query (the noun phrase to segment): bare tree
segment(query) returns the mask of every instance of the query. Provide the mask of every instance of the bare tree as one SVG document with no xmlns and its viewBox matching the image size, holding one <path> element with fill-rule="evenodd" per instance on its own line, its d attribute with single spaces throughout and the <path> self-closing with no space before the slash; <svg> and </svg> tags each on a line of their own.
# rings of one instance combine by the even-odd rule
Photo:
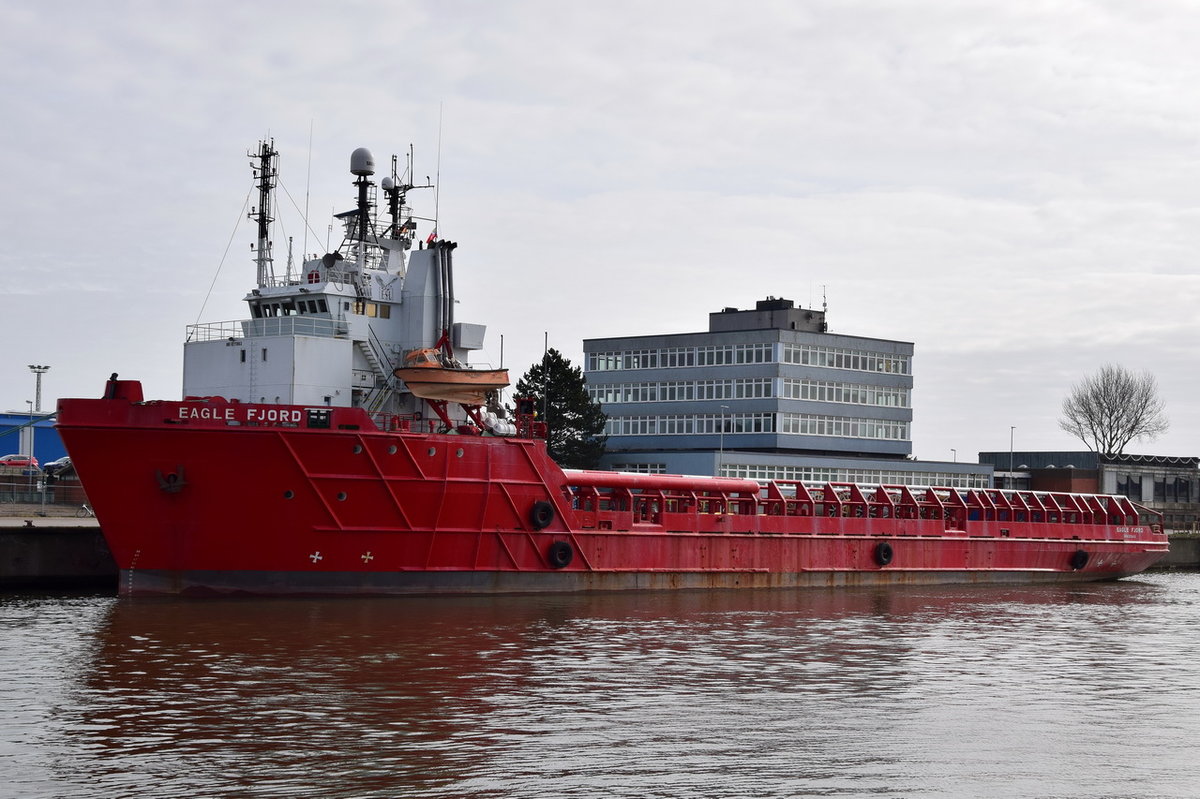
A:
<svg viewBox="0 0 1200 799">
<path fill-rule="evenodd" d="M 1059 421 L 1060 428 L 1082 440 L 1093 451 L 1101 455 L 1119 455 L 1131 440 L 1145 438 L 1152 439 L 1167 430 L 1169 425 L 1154 377 L 1147 372 L 1135 374 L 1118 365 L 1106 364 L 1094 375 L 1088 376 L 1074 386 L 1062 405 L 1062 417 Z"/>
</svg>

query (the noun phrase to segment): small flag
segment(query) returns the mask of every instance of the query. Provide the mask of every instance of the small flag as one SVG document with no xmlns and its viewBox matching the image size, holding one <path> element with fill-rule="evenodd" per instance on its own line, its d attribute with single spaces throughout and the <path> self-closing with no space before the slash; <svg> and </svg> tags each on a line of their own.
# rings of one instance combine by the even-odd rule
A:
<svg viewBox="0 0 1200 799">
<path fill-rule="evenodd" d="M 435 242 L 438 238 L 436 227 L 435 227 L 428 236 L 426 240 L 426 244 L 431 244 Z"/>
</svg>

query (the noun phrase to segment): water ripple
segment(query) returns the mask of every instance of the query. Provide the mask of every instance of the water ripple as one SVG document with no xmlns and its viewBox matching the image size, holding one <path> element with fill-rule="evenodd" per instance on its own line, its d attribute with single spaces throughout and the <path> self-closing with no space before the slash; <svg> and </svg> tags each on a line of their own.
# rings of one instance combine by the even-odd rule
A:
<svg viewBox="0 0 1200 799">
<path fill-rule="evenodd" d="M 1200 733 L 1200 668 L 1196 664 L 1193 628 L 1200 605 L 1200 574 L 1155 574 L 1136 581 L 1071 587 L 746 592 L 436 600 L 238 601 L 122 601 L 98 597 L 0 597 L 0 702 L 0 756 L 9 786 L 22 796 L 637 797 L 1191 797 L 1200 778 L 1191 743 Z"/>
</svg>

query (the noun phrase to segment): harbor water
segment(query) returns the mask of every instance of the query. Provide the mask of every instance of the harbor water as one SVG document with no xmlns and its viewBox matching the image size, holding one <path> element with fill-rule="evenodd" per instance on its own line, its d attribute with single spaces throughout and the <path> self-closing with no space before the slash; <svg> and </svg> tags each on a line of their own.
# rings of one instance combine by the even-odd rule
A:
<svg viewBox="0 0 1200 799">
<path fill-rule="evenodd" d="M 0 796 L 27 797 L 1038 797 L 1196 797 L 1200 789 L 1200 573 L 1176 571 L 1110 583 L 1041 587 L 962 587 L 439 599 L 247 600 L 121 600 L 105 596 L 0 595 Z"/>
</svg>

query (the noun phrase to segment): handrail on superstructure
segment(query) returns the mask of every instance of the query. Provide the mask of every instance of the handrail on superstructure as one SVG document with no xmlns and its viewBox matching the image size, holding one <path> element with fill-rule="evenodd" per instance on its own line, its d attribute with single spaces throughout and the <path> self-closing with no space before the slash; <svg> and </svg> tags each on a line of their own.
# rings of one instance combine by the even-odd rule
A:
<svg viewBox="0 0 1200 799">
<path fill-rule="evenodd" d="M 187 326 L 187 342 L 202 342 L 224 340 L 238 340 L 251 336 L 280 336 L 303 335 L 326 338 L 340 338 L 348 336 L 348 325 L 343 321 L 318 316 L 302 315 L 257 318 L 196 324 Z"/>
</svg>

